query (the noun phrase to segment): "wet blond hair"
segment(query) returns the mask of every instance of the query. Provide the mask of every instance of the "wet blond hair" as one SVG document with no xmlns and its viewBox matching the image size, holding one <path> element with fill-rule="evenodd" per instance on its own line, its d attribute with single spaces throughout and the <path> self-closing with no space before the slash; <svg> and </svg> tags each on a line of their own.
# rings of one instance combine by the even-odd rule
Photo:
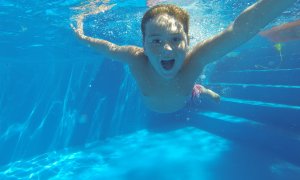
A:
<svg viewBox="0 0 300 180">
<path fill-rule="evenodd" d="M 173 17 L 181 23 L 182 23 L 184 30 L 188 37 L 189 35 L 189 15 L 186 11 L 179 7 L 174 5 L 168 4 L 162 4 L 151 7 L 146 13 L 145 13 L 142 19 L 141 28 L 143 37 L 143 41 L 144 41 L 145 35 L 145 27 L 147 22 L 157 16 L 163 14 L 167 14 Z"/>
</svg>

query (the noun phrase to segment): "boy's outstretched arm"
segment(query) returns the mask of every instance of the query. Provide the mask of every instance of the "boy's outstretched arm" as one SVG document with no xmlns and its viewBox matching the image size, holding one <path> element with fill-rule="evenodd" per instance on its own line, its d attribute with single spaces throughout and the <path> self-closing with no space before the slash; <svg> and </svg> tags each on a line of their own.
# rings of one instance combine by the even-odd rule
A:
<svg viewBox="0 0 300 180">
<path fill-rule="evenodd" d="M 193 77 L 197 77 L 201 72 L 200 72 L 205 65 L 214 61 L 223 56 L 251 38 L 255 35 L 264 27 L 271 21 L 282 13 L 286 9 L 298 0 L 259 0 L 259 1 L 246 9 L 242 12 L 228 28 L 219 34 L 203 42 L 196 45 L 191 51 L 189 55 L 190 61 L 188 69 L 189 73 L 193 73 Z"/>
<path fill-rule="evenodd" d="M 85 35 L 84 32 L 83 28 L 83 24 L 84 18 L 88 15 L 82 14 L 77 17 L 77 28 L 75 28 L 71 23 L 71 27 L 79 38 L 84 41 L 88 43 L 90 45 L 94 47 L 103 55 L 114 60 L 124 62 L 128 64 L 132 64 L 137 58 L 138 57 L 143 54 L 143 49 L 136 46 L 120 46 L 108 41 L 101 39 L 90 37 Z"/>
</svg>

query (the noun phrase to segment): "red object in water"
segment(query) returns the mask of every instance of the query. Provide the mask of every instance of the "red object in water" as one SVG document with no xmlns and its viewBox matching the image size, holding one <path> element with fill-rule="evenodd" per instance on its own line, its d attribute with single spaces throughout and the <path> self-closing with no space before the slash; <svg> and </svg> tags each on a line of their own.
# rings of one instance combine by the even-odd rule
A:
<svg viewBox="0 0 300 180">
<path fill-rule="evenodd" d="M 278 43 L 279 42 L 285 42 L 293 40 L 299 40 L 300 38 L 300 20 L 295 21 L 277 26 L 265 31 L 261 32 L 260 31 L 260 35 L 269 39 L 274 42 Z"/>
<path fill-rule="evenodd" d="M 147 0 L 147 6 L 150 7 L 157 5 L 157 4 L 162 2 L 166 2 L 168 0 Z"/>
<path fill-rule="evenodd" d="M 188 5 L 193 3 L 197 0 L 186 0 L 182 1 L 178 0 L 147 0 L 147 6 L 150 7 L 160 4 L 164 3 L 173 4 L 179 5 L 182 6 Z"/>
</svg>

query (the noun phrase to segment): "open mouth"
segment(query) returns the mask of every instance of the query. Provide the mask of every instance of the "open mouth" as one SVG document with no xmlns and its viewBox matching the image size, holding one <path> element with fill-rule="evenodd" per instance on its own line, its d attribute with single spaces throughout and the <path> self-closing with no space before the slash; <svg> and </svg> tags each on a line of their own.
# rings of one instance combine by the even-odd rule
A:
<svg viewBox="0 0 300 180">
<path fill-rule="evenodd" d="M 165 70 L 169 70 L 172 69 L 175 63 L 175 59 L 171 59 L 169 60 L 161 60 L 161 64 L 162 66 Z"/>
</svg>

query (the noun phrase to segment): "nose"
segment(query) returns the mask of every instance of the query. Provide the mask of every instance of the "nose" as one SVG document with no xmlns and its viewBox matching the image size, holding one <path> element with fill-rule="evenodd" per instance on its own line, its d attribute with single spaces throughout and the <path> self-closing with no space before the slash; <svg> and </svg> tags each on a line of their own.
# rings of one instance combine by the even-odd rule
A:
<svg viewBox="0 0 300 180">
<path fill-rule="evenodd" d="M 168 51 L 172 51 L 172 47 L 167 43 L 165 43 L 163 47 L 164 49 L 164 50 Z"/>
</svg>

